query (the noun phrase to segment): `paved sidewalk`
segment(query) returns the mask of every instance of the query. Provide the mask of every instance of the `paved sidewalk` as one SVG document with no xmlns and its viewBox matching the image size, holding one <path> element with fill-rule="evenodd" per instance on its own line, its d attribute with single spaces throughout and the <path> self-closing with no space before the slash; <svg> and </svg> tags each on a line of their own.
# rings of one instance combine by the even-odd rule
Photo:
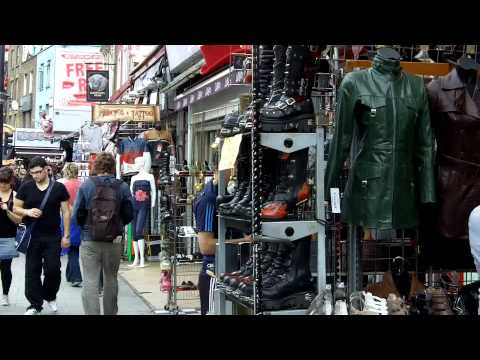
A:
<svg viewBox="0 0 480 360">
<path fill-rule="evenodd" d="M 24 274 L 25 268 L 25 255 L 21 255 L 13 260 L 12 269 L 13 278 L 9 296 L 10 302 L 10 306 L 6 307 L 0 305 L 0 315 L 22 315 L 26 310 L 28 303 L 24 295 L 24 286 L 25 278 Z M 57 315 L 84 315 L 81 297 L 82 288 L 74 288 L 65 280 L 65 270 L 67 262 L 67 257 L 62 255 L 62 283 L 57 297 L 58 311 Z M 119 275 L 119 295 L 118 299 L 119 315 L 150 315 L 153 313 L 146 304 L 130 287 Z M 44 309 L 41 314 L 49 315 L 53 314 L 45 303 Z M 121 268 L 127 265 L 122 264 Z"/>
</svg>

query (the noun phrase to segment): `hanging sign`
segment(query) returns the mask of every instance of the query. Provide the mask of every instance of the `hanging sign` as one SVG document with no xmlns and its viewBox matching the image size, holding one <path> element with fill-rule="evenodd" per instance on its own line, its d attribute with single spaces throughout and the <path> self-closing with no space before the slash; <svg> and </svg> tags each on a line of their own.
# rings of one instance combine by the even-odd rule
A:
<svg viewBox="0 0 480 360">
<path fill-rule="evenodd" d="M 222 148 L 220 161 L 219 166 L 219 171 L 230 169 L 234 168 L 236 160 L 238 156 L 240 145 L 244 134 L 238 134 L 234 136 L 226 138 L 224 140 Z"/>
<path fill-rule="evenodd" d="M 107 102 L 109 98 L 109 70 L 88 70 L 88 68 L 86 72 L 87 86 L 87 102 Z"/>
<path fill-rule="evenodd" d="M 158 106 L 148 105 L 139 105 L 117 104 L 94 104 L 93 106 L 92 117 L 93 121 L 98 123 L 105 122 L 126 121 L 128 120 L 134 122 L 156 122 L 160 120 L 160 112 Z"/>
</svg>

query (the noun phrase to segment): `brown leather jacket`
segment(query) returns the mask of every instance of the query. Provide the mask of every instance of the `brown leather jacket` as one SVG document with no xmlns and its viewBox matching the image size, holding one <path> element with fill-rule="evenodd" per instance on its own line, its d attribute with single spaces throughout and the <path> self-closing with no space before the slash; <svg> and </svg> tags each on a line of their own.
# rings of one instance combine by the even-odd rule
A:
<svg viewBox="0 0 480 360">
<path fill-rule="evenodd" d="M 480 93 L 472 99 L 455 68 L 448 75 L 441 77 L 430 82 L 427 87 L 431 108 L 430 112 L 437 143 L 437 187 L 438 195 L 437 199 L 439 207 L 438 229 L 442 235 L 448 238 L 464 239 L 468 238 L 468 218 L 472 210 L 480 204 Z"/>
</svg>

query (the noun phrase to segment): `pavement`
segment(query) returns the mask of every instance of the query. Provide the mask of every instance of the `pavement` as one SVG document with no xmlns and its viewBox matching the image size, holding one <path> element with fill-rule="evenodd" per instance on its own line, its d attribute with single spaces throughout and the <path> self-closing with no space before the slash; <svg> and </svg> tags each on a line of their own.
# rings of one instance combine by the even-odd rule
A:
<svg viewBox="0 0 480 360">
<path fill-rule="evenodd" d="M 24 295 L 25 269 L 25 258 L 23 254 L 19 257 L 14 259 L 12 265 L 12 271 L 13 279 L 9 294 L 10 306 L 0 306 L 0 315 L 22 315 L 26 310 L 29 305 Z M 84 315 L 81 297 L 82 288 L 73 288 L 65 279 L 65 271 L 68 260 L 66 256 L 61 256 L 62 268 L 62 282 L 57 297 L 58 311 L 56 315 Z M 119 310 L 118 315 L 153 315 L 152 309 L 147 303 L 120 275 L 118 279 L 119 285 L 118 306 Z M 45 303 L 42 315 L 55 315 L 48 307 Z M 122 263 L 119 271 L 125 271 L 127 263 Z M 100 301 L 102 307 L 103 309 L 102 301 Z"/>
</svg>

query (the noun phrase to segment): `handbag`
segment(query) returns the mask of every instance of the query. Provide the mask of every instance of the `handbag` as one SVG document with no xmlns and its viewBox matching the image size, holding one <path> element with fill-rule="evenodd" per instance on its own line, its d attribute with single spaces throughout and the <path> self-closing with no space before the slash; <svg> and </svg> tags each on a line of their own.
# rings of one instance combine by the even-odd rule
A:
<svg viewBox="0 0 480 360">
<path fill-rule="evenodd" d="M 37 220 L 35 220 L 28 226 L 22 223 L 18 225 L 15 241 L 16 243 L 16 247 L 17 251 L 26 254 L 27 251 L 30 244 L 32 233 Z M 53 187 L 54 181 L 50 179 L 50 183 L 47 192 L 44 197 L 40 206 L 39 210 L 43 211 L 50 194 Z"/>
</svg>

